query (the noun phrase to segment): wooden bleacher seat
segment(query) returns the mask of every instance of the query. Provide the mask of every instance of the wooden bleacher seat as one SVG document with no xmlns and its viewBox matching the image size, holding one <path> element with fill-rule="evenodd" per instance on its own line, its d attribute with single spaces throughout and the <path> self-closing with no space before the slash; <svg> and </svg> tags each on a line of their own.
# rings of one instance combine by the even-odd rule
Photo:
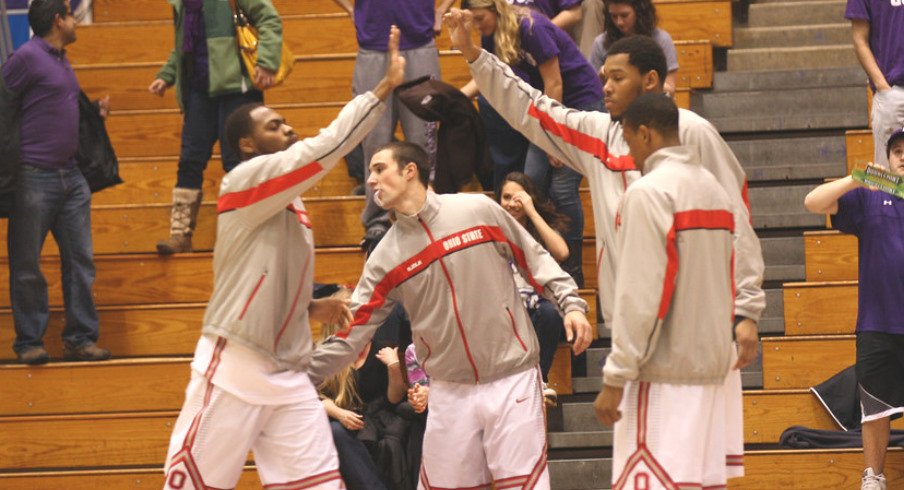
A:
<svg viewBox="0 0 904 490">
<path fill-rule="evenodd" d="M 147 88 L 163 64 L 162 60 L 154 63 L 133 63 L 75 64 L 74 69 L 82 87 L 90 95 L 95 97 L 110 94 L 112 108 L 116 111 L 133 110 L 174 109 L 178 108 L 174 89 L 168 90 L 162 99 L 148 92 Z M 266 92 L 266 102 L 271 105 L 290 104 L 309 104 L 327 102 L 345 102 L 352 98 L 351 82 L 354 65 L 354 53 L 326 57 L 297 56 L 292 73 L 283 84 Z M 470 74 L 466 61 L 455 51 L 442 51 L 439 57 L 442 77 L 445 82 L 455 86 L 462 86 L 470 80 Z M 291 119 L 289 124 L 296 124 Z"/>
<path fill-rule="evenodd" d="M 655 2 L 659 21 L 658 27 L 668 32 L 675 41 L 692 40 L 709 40 L 713 46 L 722 47 L 731 47 L 733 43 L 732 18 L 732 7 L 730 1 L 695 1 L 681 0 L 675 1 L 661 0 Z"/>
<path fill-rule="evenodd" d="M 674 41 L 679 63 L 676 85 L 683 88 L 711 88 L 713 75 L 712 45 L 708 40 L 687 40 L 683 41 Z"/>
<path fill-rule="evenodd" d="M 836 449 L 832 450 L 781 450 L 745 451 L 745 475 L 743 479 L 730 480 L 728 488 L 734 490 L 793 489 L 800 490 L 854 489 L 860 486 L 860 475 L 863 469 L 863 455 L 861 449 Z M 890 448 L 885 470 L 889 484 L 904 479 L 904 457 L 900 448 Z"/>
<path fill-rule="evenodd" d="M 837 231 L 817 231 L 804 233 L 804 242 L 806 262 L 806 277 L 808 281 L 837 281 L 856 280 L 858 276 L 858 239 L 854 236 L 841 233 Z"/>
<path fill-rule="evenodd" d="M 859 166 L 863 166 L 874 159 L 874 145 L 872 133 L 868 128 L 863 130 L 849 130 L 845 132 L 845 141 L 847 157 L 847 174 L 850 174 L 853 169 Z"/>
<path fill-rule="evenodd" d="M 88 470 L 18 472 L 14 473 L 0 473 L 0 486 L 6 490 L 32 490 L 41 489 L 92 490 L 105 489 L 128 490 L 141 490 L 162 488 L 164 484 L 164 475 L 161 463 L 160 467 L 147 468 L 96 469 Z M 245 466 L 235 490 L 260 490 L 261 484 L 255 466 Z"/>
<path fill-rule="evenodd" d="M 837 282 L 811 283 L 785 283 L 783 294 L 785 329 L 785 335 L 852 334 L 854 330 L 857 314 L 857 281 L 839 281 Z"/>
<path fill-rule="evenodd" d="M 763 366 L 763 389 L 789 389 L 808 388 L 824 381 L 844 369 L 855 363 L 855 340 L 853 335 L 818 335 L 820 336 L 772 337 L 762 338 Z"/>
</svg>

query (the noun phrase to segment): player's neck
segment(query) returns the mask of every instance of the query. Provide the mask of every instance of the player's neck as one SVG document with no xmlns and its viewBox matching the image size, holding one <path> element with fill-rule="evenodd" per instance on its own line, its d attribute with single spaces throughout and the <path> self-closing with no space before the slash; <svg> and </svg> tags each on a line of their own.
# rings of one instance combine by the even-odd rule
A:
<svg viewBox="0 0 904 490">
<path fill-rule="evenodd" d="M 426 199 L 427 193 L 426 189 L 421 186 L 414 186 L 401 196 L 398 205 L 394 206 L 395 212 L 408 216 L 413 216 L 423 209 Z"/>
</svg>

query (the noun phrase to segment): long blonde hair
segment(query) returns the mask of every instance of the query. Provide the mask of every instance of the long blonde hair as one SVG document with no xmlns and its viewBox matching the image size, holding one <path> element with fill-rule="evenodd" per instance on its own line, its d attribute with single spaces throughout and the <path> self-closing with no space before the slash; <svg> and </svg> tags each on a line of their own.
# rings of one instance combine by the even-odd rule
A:
<svg viewBox="0 0 904 490">
<path fill-rule="evenodd" d="M 513 6 L 505 0 L 471 0 L 467 2 L 469 9 L 483 8 L 492 11 L 497 14 L 497 25 L 494 35 L 495 55 L 507 64 L 514 65 L 524 58 L 520 40 L 519 26 L 521 18 L 527 17 L 532 27 L 533 20 L 527 7 Z"/>
<path fill-rule="evenodd" d="M 332 377 L 322 382 L 318 391 L 333 399 L 334 403 L 339 407 L 347 410 L 362 406 L 363 402 L 358 391 L 355 377 L 353 375 L 354 366 L 349 365 Z M 321 342 L 335 333 L 343 327 L 337 324 L 323 324 L 321 330 Z M 342 287 L 330 297 L 345 300 L 350 298 L 352 293 L 350 289 Z"/>
</svg>

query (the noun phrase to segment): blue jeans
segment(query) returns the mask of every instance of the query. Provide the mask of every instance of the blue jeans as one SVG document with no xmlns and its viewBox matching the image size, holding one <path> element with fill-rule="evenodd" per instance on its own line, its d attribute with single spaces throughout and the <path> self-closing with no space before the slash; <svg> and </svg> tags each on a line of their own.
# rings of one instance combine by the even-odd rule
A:
<svg viewBox="0 0 904 490">
<path fill-rule="evenodd" d="M 506 175 L 515 171 L 522 172 L 524 168 L 529 142 L 522 134 L 510 126 L 492 107 L 483 96 L 478 96 L 478 103 L 479 112 L 487 135 L 488 149 L 493 165 L 494 172 L 493 179 L 493 189 L 499 189 Z"/>
<path fill-rule="evenodd" d="M 65 325 L 62 336 L 64 343 L 75 349 L 98 339 L 99 331 L 98 319 L 92 292 L 95 275 L 91 231 L 90 210 L 91 194 L 87 183 L 78 168 L 46 170 L 23 164 L 19 170 L 14 206 L 8 222 L 8 250 L 10 274 L 10 296 L 16 334 L 13 350 L 18 353 L 27 348 L 43 346 L 43 336 L 47 328 L 49 313 L 47 283 L 40 269 L 40 254 L 48 232 L 52 233 L 59 247 L 61 264 L 62 285 L 66 312 Z"/>
<path fill-rule="evenodd" d="M 540 366 L 542 375 L 544 382 L 548 382 L 548 377 L 559 342 L 564 332 L 564 323 L 563 318 L 552 303 L 544 298 L 541 298 L 536 308 L 529 311 L 531 320 L 538 339 L 539 347 Z"/>
<path fill-rule="evenodd" d="M 225 120 L 236 109 L 245 103 L 263 102 L 263 94 L 255 89 L 245 93 L 229 94 L 212 97 L 205 91 L 186 86 L 183 96 L 184 117 L 176 187 L 192 189 L 201 189 L 203 181 L 203 173 L 212 154 L 214 144 L 219 139 L 223 169 L 228 172 L 240 163 L 240 157 L 230 146 L 225 138 Z"/>
<path fill-rule="evenodd" d="M 336 447 L 340 466 L 339 470 L 348 490 L 386 490 L 385 486 L 381 480 L 375 464 L 363 442 L 357 439 L 357 432 L 350 431 L 335 420 L 330 420 L 330 426 L 332 431 L 334 443 Z"/>
</svg>

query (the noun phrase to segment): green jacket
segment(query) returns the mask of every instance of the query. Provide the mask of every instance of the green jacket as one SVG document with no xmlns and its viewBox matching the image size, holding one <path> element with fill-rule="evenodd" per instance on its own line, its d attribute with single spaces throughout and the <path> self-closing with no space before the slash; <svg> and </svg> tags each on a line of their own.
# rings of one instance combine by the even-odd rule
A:
<svg viewBox="0 0 904 490">
<path fill-rule="evenodd" d="M 229 0 L 204 0 L 203 7 L 209 62 L 209 96 L 216 96 L 232 93 L 243 93 L 253 88 L 250 78 L 242 72 L 242 67 L 236 40 Z M 260 37 L 258 45 L 258 65 L 276 72 L 280 65 L 282 45 L 282 22 L 270 0 L 235 0 L 239 7 L 244 10 L 250 21 L 257 29 Z M 155 76 L 171 85 L 175 84 L 177 101 L 182 105 L 182 80 L 183 9 L 182 0 L 167 0 L 173 6 L 174 18 L 175 44 L 167 62 Z"/>
</svg>

